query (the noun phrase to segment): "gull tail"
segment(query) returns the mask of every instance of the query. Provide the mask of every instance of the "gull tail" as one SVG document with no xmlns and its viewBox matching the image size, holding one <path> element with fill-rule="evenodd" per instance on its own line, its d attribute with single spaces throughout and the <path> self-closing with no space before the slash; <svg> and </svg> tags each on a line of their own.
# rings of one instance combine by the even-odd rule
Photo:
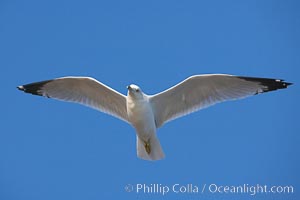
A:
<svg viewBox="0 0 300 200">
<path fill-rule="evenodd" d="M 137 136 L 137 156 L 142 159 L 147 160 L 160 160 L 164 158 L 165 157 L 164 153 L 162 149 L 159 141 L 155 134 L 154 133 L 148 141 L 144 141 Z"/>
</svg>

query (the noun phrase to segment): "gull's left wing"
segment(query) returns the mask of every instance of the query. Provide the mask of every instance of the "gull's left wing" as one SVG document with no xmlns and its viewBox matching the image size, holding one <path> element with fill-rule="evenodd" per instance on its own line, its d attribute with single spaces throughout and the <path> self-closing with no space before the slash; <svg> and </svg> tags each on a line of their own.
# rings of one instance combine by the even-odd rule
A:
<svg viewBox="0 0 300 200">
<path fill-rule="evenodd" d="M 182 116 L 196 111 L 220 102 L 242 98 L 261 93 L 286 88 L 291 84 L 278 79 L 258 78 L 237 76 L 222 74 L 212 74 L 208 75 L 196 75 L 190 77 L 178 84 L 162 92 L 152 96 L 150 96 L 150 102 L 153 108 L 157 128 L 169 121 Z"/>
</svg>

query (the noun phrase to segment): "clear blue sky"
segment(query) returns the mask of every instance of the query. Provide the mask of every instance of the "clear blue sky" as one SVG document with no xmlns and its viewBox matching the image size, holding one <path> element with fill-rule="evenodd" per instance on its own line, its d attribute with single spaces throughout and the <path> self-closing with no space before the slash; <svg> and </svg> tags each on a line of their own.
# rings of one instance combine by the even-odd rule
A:
<svg viewBox="0 0 300 200">
<path fill-rule="evenodd" d="M 63 200 L 68 199 L 77 200 L 124 199 L 173 199 L 219 199 L 298 199 L 300 186 L 299 179 L 299 145 L 300 141 L 299 126 L 300 6 L 299 1 L 165 1 L 73 1 L 69 0 L 37 1 L 4 1 L 0 1 L 0 68 L 1 72 L 0 195 L 0 200 Z M 127 84 L 136 83 L 148 94 L 157 93 L 179 82 L 191 75 L 204 73 L 224 73 L 247 76 L 280 78 L 296 83 L 288 89 L 256 96 L 242 100 L 223 103 L 171 122 L 157 131 L 167 159 L 157 162 L 142 161 L 136 157 L 135 130 L 122 121 L 86 107 L 25 94 L 15 89 L 18 85 L 70 75 L 91 76 L 125 94 Z M 180 194 L 168 193 L 164 197 L 160 194 L 128 193 L 123 188 L 128 184 L 139 184 L 160 184 L 170 186 L 177 183 L 184 185 L 189 183 L 200 187 L 204 184 L 233 185 L 251 184 L 282 185 L 293 185 L 295 194 L 262 194 L 254 196 L 233 194 Z"/>
</svg>

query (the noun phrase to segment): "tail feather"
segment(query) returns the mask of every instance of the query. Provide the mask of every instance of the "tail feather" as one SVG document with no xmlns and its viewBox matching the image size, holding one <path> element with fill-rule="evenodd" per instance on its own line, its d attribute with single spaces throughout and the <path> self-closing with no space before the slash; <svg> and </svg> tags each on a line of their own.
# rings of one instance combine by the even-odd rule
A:
<svg viewBox="0 0 300 200">
<path fill-rule="evenodd" d="M 149 140 L 149 144 L 147 145 L 146 146 L 143 140 L 141 140 L 137 135 L 137 156 L 142 159 L 147 160 L 159 160 L 164 158 L 165 156 L 160 144 L 160 143 L 156 135 L 153 135 Z"/>
</svg>

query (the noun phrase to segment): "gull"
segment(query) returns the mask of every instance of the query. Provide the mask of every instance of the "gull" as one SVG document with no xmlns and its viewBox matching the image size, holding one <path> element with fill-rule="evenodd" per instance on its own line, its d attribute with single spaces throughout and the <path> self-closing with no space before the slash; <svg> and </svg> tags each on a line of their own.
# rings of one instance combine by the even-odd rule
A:
<svg viewBox="0 0 300 200">
<path fill-rule="evenodd" d="M 122 94 L 91 77 L 78 77 L 70 76 L 18 86 L 17 88 L 27 93 L 65 101 L 79 103 L 90 107 L 118 118 L 128 123 L 134 127 L 136 131 L 137 145 L 137 156 L 142 159 L 147 160 L 158 160 L 163 159 L 165 155 L 156 134 L 156 130 L 167 122 L 223 101 L 239 99 L 258 94 L 285 88 L 292 84 L 280 79 L 262 78 L 239 76 L 224 74 L 205 74 L 203 75 L 195 75 L 186 79 L 174 86 L 162 92 L 152 95 L 147 95 L 137 85 L 131 84 L 127 86 L 128 91 L 126 96 Z"/>
</svg>

